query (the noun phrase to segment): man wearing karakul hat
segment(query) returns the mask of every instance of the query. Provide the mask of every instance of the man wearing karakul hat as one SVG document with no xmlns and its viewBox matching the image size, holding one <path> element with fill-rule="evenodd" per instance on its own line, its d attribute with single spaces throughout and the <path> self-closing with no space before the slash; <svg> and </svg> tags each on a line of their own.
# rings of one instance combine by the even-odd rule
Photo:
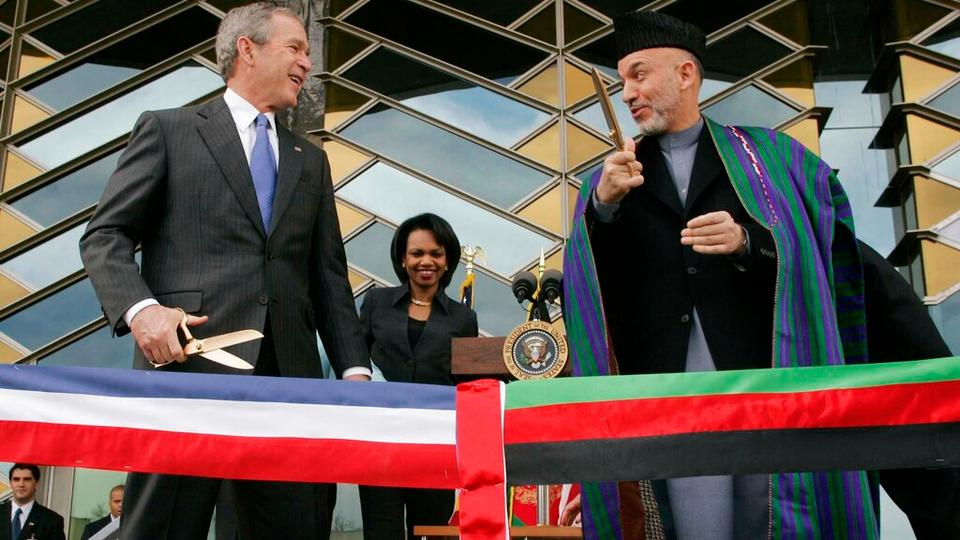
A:
<svg viewBox="0 0 960 540">
<path fill-rule="evenodd" d="M 913 291 L 879 254 L 856 240 L 849 204 L 832 169 L 798 142 L 774 130 L 720 125 L 701 115 L 697 99 L 703 78 L 704 35 L 699 28 L 659 12 L 633 11 L 614 19 L 624 99 L 644 139 L 606 157 L 603 168 L 582 188 L 564 264 L 566 292 L 601 289 L 604 305 L 565 311 L 567 321 L 602 313 L 606 324 L 579 325 L 598 329 L 581 343 L 571 342 L 576 374 L 637 374 L 832 365 L 950 356 L 950 352 Z M 803 537 L 878 538 L 877 476 L 859 470 L 815 473 L 701 477 L 612 485 L 584 485 L 584 538 L 788 538 Z M 956 471 L 892 471 L 883 475 L 884 485 L 909 516 L 918 536 L 959 533 Z M 909 328 L 895 321 L 912 320 Z"/>
</svg>

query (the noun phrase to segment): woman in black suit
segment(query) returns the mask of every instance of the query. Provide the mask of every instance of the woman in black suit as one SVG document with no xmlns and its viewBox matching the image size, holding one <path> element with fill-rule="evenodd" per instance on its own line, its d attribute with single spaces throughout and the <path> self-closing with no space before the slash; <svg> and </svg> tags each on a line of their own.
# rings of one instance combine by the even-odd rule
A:
<svg viewBox="0 0 960 540">
<path fill-rule="evenodd" d="M 449 224 L 438 216 L 429 213 L 412 217 L 401 224 L 394 235 L 391 247 L 391 258 L 395 272 L 402 284 L 398 287 L 372 289 L 366 293 L 360 315 L 371 358 L 388 381 L 455 385 L 451 370 L 451 337 L 474 337 L 478 335 L 477 317 L 474 311 L 447 296 L 443 291 L 450 282 L 459 260 L 461 251 L 458 239 Z M 449 490 L 388 488 L 359 486 L 365 540 L 391 540 L 412 538 L 413 525 L 446 525 L 453 511 L 454 493 Z"/>
</svg>

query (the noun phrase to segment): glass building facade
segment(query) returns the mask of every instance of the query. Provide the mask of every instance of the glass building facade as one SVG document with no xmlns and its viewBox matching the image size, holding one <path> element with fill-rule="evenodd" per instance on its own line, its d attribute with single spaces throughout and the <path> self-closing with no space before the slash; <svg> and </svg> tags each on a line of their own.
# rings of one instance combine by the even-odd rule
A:
<svg viewBox="0 0 960 540">
<path fill-rule="evenodd" d="M 625 131 L 636 134 L 628 112 L 620 101 L 611 16 L 639 7 L 666 12 L 698 24 L 709 34 L 701 101 L 704 113 L 719 121 L 777 128 L 795 137 L 836 168 L 853 204 L 859 236 L 898 266 L 927 306 L 955 353 L 960 353 L 960 52 L 960 6 L 949 0 L 490 0 L 303 0 L 288 2 L 307 20 L 315 71 L 296 110 L 284 115 L 286 123 L 325 149 L 330 158 L 352 283 L 358 304 L 370 286 L 396 284 L 387 253 L 394 227 L 412 214 L 430 210 L 448 218 L 464 243 L 483 246 L 487 256 L 478 266 L 476 294 L 481 333 L 502 336 L 526 316 L 509 291 L 509 280 L 515 272 L 535 267 L 542 249 L 549 268 L 559 268 L 577 189 L 611 149 L 588 70 L 601 70 Z M 213 39 L 223 12 L 242 2 L 229 0 L 5 0 L 0 6 L 0 362 L 130 368 L 131 338 L 112 339 L 79 258 L 77 241 L 141 111 L 203 102 L 219 95 L 225 87 L 216 70 Z M 123 475 L 57 467 L 44 476 L 43 496 L 70 521 L 70 538 L 78 538 L 83 524 L 103 513 L 108 491 Z M 358 511 L 341 512 L 340 529 L 359 528 Z M 892 519 L 884 523 L 896 538 L 905 525 Z"/>
</svg>

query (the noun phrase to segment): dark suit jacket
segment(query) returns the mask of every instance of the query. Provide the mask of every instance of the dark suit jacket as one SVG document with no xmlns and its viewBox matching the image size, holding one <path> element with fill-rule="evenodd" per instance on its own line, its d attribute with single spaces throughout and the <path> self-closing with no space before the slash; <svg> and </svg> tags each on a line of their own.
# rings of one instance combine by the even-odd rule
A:
<svg viewBox="0 0 960 540">
<path fill-rule="evenodd" d="M 314 330 L 318 330 L 337 374 L 349 367 L 369 365 L 348 279 L 328 163 L 323 151 L 278 124 L 279 166 L 271 229 L 265 233 L 252 180 L 235 124 L 222 97 L 204 105 L 143 113 L 80 243 L 83 260 L 111 326 L 120 334 L 129 331 L 121 317 L 134 303 L 152 296 L 164 305 L 210 316 L 209 322 L 193 330 L 197 338 L 247 328 L 264 329 L 268 313 L 281 376 L 322 377 L 321 365 Z M 230 369 L 197 357 L 163 369 L 208 372 L 234 372 Z M 254 364 L 259 355 L 260 340 L 232 347 L 230 351 Z M 142 244 L 141 271 L 133 261 L 136 244 Z M 143 366 L 146 361 L 137 347 L 134 365 Z"/>
<path fill-rule="evenodd" d="M 111 516 L 109 515 L 89 523 L 84 528 L 80 540 L 88 540 L 89 538 L 97 533 L 111 522 Z"/>
<path fill-rule="evenodd" d="M 456 337 L 474 337 L 478 335 L 477 315 L 473 310 L 451 299 L 441 291 L 435 297 L 427 323 L 414 349 L 410 347 L 408 336 L 408 316 L 409 294 L 408 285 L 398 287 L 370 289 L 365 295 L 360 316 L 371 358 L 388 381 L 451 385 L 455 382 L 451 373 L 451 338 Z"/>
<path fill-rule="evenodd" d="M 708 131 L 705 125 L 700 137 L 685 206 L 681 206 L 676 187 L 655 138 L 644 138 L 636 154 L 643 165 L 644 184 L 623 198 L 615 223 L 597 222 L 593 206 L 588 204 L 587 217 L 610 332 L 622 374 L 678 372 L 684 371 L 691 319 L 696 306 L 706 340 L 718 369 L 741 369 L 771 367 L 773 304 L 776 268 L 774 260 L 763 253 L 776 254 L 770 234 L 760 225 L 754 224 L 744 209 L 727 176 Z M 747 271 L 742 271 L 727 258 L 695 253 L 690 247 L 680 245 L 680 232 L 691 218 L 726 209 L 738 223 L 747 224 L 755 256 L 746 256 L 736 262 Z"/>
<path fill-rule="evenodd" d="M 59 514 L 35 502 L 28 517 L 18 539 L 11 540 L 25 540 L 33 538 L 37 540 L 65 540 L 64 527 L 64 520 Z M 0 540 L 10 540 L 11 532 L 10 524 L 11 506 L 12 502 L 8 500 L 0 505 L 0 514 L 3 518 L 4 526 L 0 526 Z"/>
</svg>

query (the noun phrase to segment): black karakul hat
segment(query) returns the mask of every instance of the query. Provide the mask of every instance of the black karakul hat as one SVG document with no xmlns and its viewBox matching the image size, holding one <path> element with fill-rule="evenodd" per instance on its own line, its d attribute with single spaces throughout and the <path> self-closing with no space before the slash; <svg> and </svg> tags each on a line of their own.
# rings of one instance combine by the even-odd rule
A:
<svg viewBox="0 0 960 540">
<path fill-rule="evenodd" d="M 702 61 L 706 46 L 706 38 L 702 30 L 694 25 L 660 12 L 636 10 L 618 15 L 613 19 L 619 59 L 636 51 L 649 48 L 663 47 L 680 48 L 688 51 Z"/>
</svg>

